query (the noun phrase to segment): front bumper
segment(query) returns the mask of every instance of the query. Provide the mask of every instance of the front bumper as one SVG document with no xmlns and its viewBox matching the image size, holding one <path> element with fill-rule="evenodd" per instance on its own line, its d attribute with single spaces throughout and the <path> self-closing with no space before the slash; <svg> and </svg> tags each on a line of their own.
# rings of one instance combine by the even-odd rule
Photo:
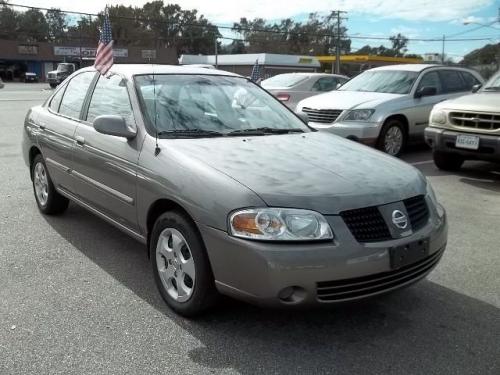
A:
<svg viewBox="0 0 500 375">
<path fill-rule="evenodd" d="M 55 77 L 56 78 L 52 77 L 48 77 L 47 80 L 48 83 L 51 84 L 60 84 L 62 81 L 62 79 Z"/>
<path fill-rule="evenodd" d="M 447 232 L 446 215 L 439 221 L 434 213 L 422 229 L 408 237 L 381 242 L 367 243 L 360 243 L 356 241 L 340 216 L 330 216 L 326 218 L 334 230 L 336 238 L 333 242 L 307 243 L 275 243 L 244 240 L 230 236 L 226 232 L 205 226 L 200 226 L 201 233 L 206 245 L 217 287 L 221 293 L 250 302 L 266 306 L 305 305 L 353 301 L 370 297 L 406 286 L 426 276 L 438 262 L 447 243 Z M 389 248 L 429 238 L 429 254 L 427 258 L 414 264 L 395 270 L 391 270 Z M 319 296 L 332 286 L 339 292 L 338 285 L 345 289 L 345 295 L 340 294 L 333 299 Z M 290 289 L 294 292 L 291 298 L 282 298 Z"/>
<path fill-rule="evenodd" d="M 374 122 L 357 122 L 351 121 L 345 122 L 339 121 L 341 122 L 335 122 L 331 124 L 326 124 L 309 122 L 309 125 L 314 128 L 321 131 L 327 131 L 331 133 L 369 145 L 375 145 L 381 130 L 382 124 Z"/>
<path fill-rule="evenodd" d="M 500 162 L 500 136 L 456 131 L 442 128 L 430 127 L 425 128 L 425 142 L 436 151 L 451 153 L 459 155 L 469 160 L 482 160 Z M 477 136 L 480 138 L 478 150 L 472 150 L 457 148 L 455 144 L 457 136 L 463 134 L 469 134 Z"/>
</svg>

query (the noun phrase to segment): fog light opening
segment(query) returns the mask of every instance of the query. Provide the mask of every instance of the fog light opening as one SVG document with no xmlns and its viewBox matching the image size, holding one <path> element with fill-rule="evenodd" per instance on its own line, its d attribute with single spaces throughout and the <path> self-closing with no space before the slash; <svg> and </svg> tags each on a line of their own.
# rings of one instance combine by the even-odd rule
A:
<svg viewBox="0 0 500 375">
<path fill-rule="evenodd" d="M 305 299 L 306 295 L 306 290 L 298 286 L 291 286 L 283 289 L 278 293 L 278 297 L 281 301 L 281 302 L 289 304 L 294 304 L 302 302 Z"/>
</svg>

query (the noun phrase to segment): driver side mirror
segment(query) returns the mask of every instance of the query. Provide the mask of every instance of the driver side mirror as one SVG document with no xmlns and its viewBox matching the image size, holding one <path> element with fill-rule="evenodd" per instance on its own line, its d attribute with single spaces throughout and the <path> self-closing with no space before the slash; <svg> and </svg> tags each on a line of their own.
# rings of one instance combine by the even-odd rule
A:
<svg viewBox="0 0 500 375">
<path fill-rule="evenodd" d="M 93 122 L 93 126 L 97 132 L 104 134 L 131 139 L 135 137 L 137 133 L 137 129 L 131 126 L 127 125 L 126 121 L 122 116 L 112 115 L 103 115 L 95 118 Z"/>
<path fill-rule="evenodd" d="M 473 85 L 472 88 L 472 93 L 475 93 L 479 91 L 479 89 L 483 86 L 480 84 L 475 84 L 477 85 Z"/>
<path fill-rule="evenodd" d="M 425 87 L 422 87 L 416 91 L 414 97 L 416 98 L 420 98 L 426 96 L 431 96 L 436 95 L 437 91 L 436 87 L 427 86 L 423 86 Z"/>
</svg>

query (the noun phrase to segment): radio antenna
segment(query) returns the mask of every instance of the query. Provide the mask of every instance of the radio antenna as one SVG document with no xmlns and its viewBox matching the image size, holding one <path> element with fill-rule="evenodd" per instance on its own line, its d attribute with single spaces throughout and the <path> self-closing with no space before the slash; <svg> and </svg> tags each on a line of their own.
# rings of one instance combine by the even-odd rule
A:
<svg viewBox="0 0 500 375">
<path fill-rule="evenodd" d="M 157 118 L 158 116 L 157 111 L 156 86 L 155 73 L 154 64 L 152 64 L 153 80 L 153 95 L 154 101 L 153 99 L 154 117 L 155 138 L 155 153 L 154 151 L 155 156 L 159 156 L 158 155 L 161 151 L 160 147 L 159 149 L 158 138 Z"/>
</svg>

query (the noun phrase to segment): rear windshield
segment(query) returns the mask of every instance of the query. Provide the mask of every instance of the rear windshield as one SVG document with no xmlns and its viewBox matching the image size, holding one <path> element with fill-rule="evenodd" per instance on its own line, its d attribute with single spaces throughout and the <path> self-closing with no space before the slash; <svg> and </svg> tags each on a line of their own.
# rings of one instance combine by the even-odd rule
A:
<svg viewBox="0 0 500 375">
<path fill-rule="evenodd" d="M 260 84 L 264 87 L 291 87 L 305 80 L 309 77 L 304 75 L 290 74 L 280 74 L 265 80 Z"/>
</svg>

